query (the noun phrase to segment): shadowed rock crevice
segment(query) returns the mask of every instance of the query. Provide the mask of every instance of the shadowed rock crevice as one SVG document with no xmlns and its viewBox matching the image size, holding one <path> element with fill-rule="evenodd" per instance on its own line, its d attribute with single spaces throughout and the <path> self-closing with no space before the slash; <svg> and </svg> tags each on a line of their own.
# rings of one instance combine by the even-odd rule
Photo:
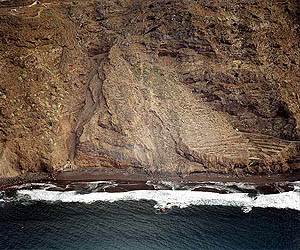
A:
<svg viewBox="0 0 300 250">
<path fill-rule="evenodd" d="M 104 66 L 107 61 L 107 53 L 103 54 L 99 54 L 95 55 L 97 63 L 96 69 L 92 72 L 90 74 L 89 80 L 88 80 L 85 92 L 85 97 L 84 106 L 78 111 L 78 115 L 75 128 L 70 137 L 69 142 L 69 161 L 73 162 L 76 155 L 77 147 L 80 142 L 80 136 L 82 135 L 84 127 L 91 119 L 99 105 L 102 97 L 102 86 L 105 79 L 104 69 L 103 71 Z"/>
</svg>

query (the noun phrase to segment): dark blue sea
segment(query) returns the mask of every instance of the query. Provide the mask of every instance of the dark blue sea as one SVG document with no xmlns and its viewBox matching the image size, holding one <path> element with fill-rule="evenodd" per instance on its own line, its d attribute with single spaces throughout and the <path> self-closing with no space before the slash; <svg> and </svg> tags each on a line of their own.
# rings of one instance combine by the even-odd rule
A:
<svg viewBox="0 0 300 250">
<path fill-rule="evenodd" d="M 122 200 L 116 193 L 110 195 L 120 198 L 108 201 L 76 202 L 59 201 L 49 194 L 44 200 L 28 194 L 31 190 L 26 195 L 7 199 L 0 207 L 0 249 L 28 249 L 32 250 L 55 249 L 125 249 L 150 249 L 174 250 L 191 249 L 292 249 L 300 249 L 300 211 L 296 209 L 284 208 L 275 208 L 276 204 L 280 204 L 276 201 L 268 207 L 261 205 L 261 201 L 249 209 L 243 209 L 239 204 L 230 202 L 226 205 L 205 205 L 204 196 L 200 195 L 196 205 L 192 205 L 172 206 L 169 202 L 164 211 L 160 209 L 159 203 L 162 207 L 162 197 L 156 200 L 146 199 L 131 200 L 127 198 Z M 218 204 L 217 199 L 227 200 L 223 194 L 214 194 L 208 193 L 204 195 Z M 177 192 L 176 197 L 183 195 L 181 200 L 186 200 L 187 193 L 172 190 L 164 192 Z M 62 198 L 67 194 L 53 191 L 49 191 Z M 272 196 L 264 195 L 270 201 L 282 194 Z M 166 197 L 166 193 L 159 191 L 154 195 Z M 177 199 L 168 196 L 167 200 L 176 203 Z M 82 194 L 68 193 L 74 195 L 85 196 L 90 194 Z"/>
</svg>

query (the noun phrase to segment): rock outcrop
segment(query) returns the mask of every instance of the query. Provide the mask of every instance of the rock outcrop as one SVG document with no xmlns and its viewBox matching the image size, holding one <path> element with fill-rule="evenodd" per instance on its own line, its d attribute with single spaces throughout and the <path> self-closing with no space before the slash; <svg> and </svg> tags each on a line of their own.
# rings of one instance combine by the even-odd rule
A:
<svg viewBox="0 0 300 250">
<path fill-rule="evenodd" d="M 0 177 L 10 177 L 29 172 L 49 171 L 73 167 L 139 168 L 155 172 L 169 172 L 181 174 L 200 172 L 265 174 L 292 171 L 300 167 L 300 75 L 299 71 L 300 57 L 300 6 L 298 1 L 237 0 L 233 1 L 214 0 L 210 1 L 194 0 L 152 0 L 146 1 L 130 0 L 102 1 L 92 0 L 70 1 L 0 1 Z"/>
</svg>

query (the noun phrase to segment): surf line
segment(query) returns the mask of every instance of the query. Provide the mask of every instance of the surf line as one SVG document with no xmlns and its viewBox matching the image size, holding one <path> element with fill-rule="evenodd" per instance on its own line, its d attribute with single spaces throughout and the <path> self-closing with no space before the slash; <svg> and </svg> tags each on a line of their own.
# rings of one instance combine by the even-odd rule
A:
<svg viewBox="0 0 300 250">
<path fill-rule="evenodd" d="M 85 194 L 81 194 L 74 191 L 51 191 L 44 189 L 33 190 L 23 189 L 17 191 L 17 198 L 28 197 L 32 200 L 38 201 L 65 202 L 74 202 L 91 203 L 99 201 L 111 202 L 120 201 L 137 201 L 141 200 L 156 201 L 155 209 L 161 209 L 162 207 L 161 213 L 172 207 L 186 208 L 192 205 L 227 206 L 240 207 L 245 212 L 250 212 L 253 207 L 266 208 L 291 209 L 300 211 L 300 191 L 297 187 L 295 190 L 276 194 L 270 194 L 266 195 L 260 194 L 252 196 L 247 193 L 233 193 L 223 194 L 208 192 L 185 190 L 138 190 L 126 192 L 118 192 L 114 193 L 102 192 L 92 192 Z"/>
</svg>

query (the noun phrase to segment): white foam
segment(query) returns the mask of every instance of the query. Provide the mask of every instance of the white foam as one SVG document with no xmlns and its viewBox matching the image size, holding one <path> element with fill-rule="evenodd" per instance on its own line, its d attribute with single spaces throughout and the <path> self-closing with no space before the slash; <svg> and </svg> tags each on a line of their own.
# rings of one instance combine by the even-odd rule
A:
<svg viewBox="0 0 300 250">
<path fill-rule="evenodd" d="M 58 192 L 60 191 L 34 190 L 18 190 L 17 194 L 21 197 L 25 195 L 30 197 L 30 199 L 38 201 L 50 201 L 73 202 L 79 202 L 90 203 L 98 201 L 105 201 L 109 202 L 135 200 L 133 201 L 142 200 L 152 200 L 157 203 L 156 208 L 178 206 L 176 207 L 184 208 L 193 205 L 214 205 L 231 206 L 245 208 L 245 212 L 250 212 L 252 207 L 269 208 L 279 208 L 283 209 L 287 208 L 291 209 L 300 210 L 300 192 L 291 191 L 277 194 L 265 195 L 260 195 L 252 197 L 245 193 L 237 193 L 221 194 L 209 192 L 198 192 L 187 190 L 142 190 L 119 193 L 104 193 L 106 192 L 83 194 L 79 194 L 74 191 Z"/>
<path fill-rule="evenodd" d="M 89 184 L 113 184 L 116 182 L 112 181 L 92 181 L 90 182 L 80 182 L 78 183 Z"/>
<path fill-rule="evenodd" d="M 117 184 L 115 182 L 111 181 L 94 181 L 92 182 L 80 182 L 80 184 L 85 185 L 90 189 L 92 190 L 93 189 L 97 188 L 99 184 L 108 184 L 104 186 L 103 187 L 104 191 L 106 189 L 104 188 L 117 186 Z M 72 186 L 73 185 L 78 185 L 78 183 L 71 183 L 66 186 L 67 188 Z"/>
<path fill-rule="evenodd" d="M 248 212 L 252 211 L 252 207 L 242 207 L 241 210 L 245 213 L 250 213 Z"/>
<path fill-rule="evenodd" d="M 296 182 L 291 182 L 289 183 L 293 184 L 295 192 L 296 191 L 300 191 L 300 181 L 294 181 Z"/>
<path fill-rule="evenodd" d="M 11 186 L 11 188 L 18 188 L 16 189 L 28 188 L 34 186 L 44 187 L 46 188 L 57 187 L 56 185 L 49 183 L 24 183 L 26 184 Z"/>
</svg>

